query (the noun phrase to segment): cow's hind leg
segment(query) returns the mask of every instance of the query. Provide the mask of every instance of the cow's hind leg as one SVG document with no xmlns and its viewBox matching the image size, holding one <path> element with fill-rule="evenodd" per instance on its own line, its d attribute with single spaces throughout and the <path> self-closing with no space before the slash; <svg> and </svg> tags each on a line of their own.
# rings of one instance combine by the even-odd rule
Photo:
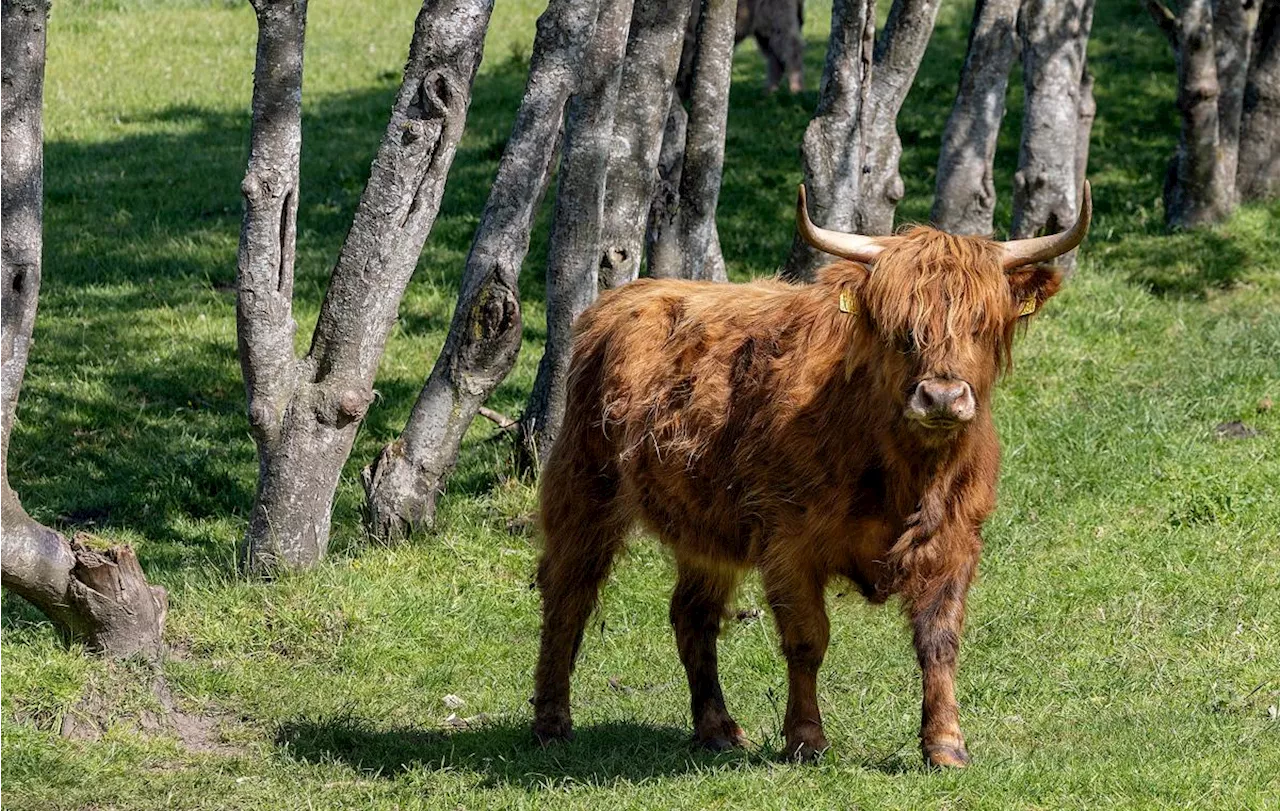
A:
<svg viewBox="0 0 1280 811">
<path fill-rule="evenodd" d="M 674 630 L 681 660 L 686 670 L 691 696 L 691 706 L 695 732 L 695 742 L 708 749 L 722 751 L 743 746 L 746 742 L 745 733 L 727 711 L 718 673 L 717 641 L 726 606 L 740 578 L 740 573 L 734 569 L 703 566 L 681 560 L 678 564 L 678 580 L 671 600 L 670 617 Z"/>
<path fill-rule="evenodd" d="M 587 622 L 595 606 L 600 585 L 605 580 L 629 526 L 617 503 L 617 477 L 606 473 L 590 476 L 581 474 L 582 465 L 560 465 L 553 459 L 542 476 L 542 521 L 546 544 L 537 571 L 537 581 L 542 595 L 543 615 L 540 652 L 535 677 L 533 733 L 540 743 L 571 738 L 570 679 Z"/>
<path fill-rule="evenodd" d="M 766 592 L 778 626 L 782 648 L 788 667 L 788 700 L 784 723 L 784 733 L 787 757 L 798 760 L 814 760 L 830 746 L 825 736 L 817 700 L 817 675 L 828 647 L 830 626 L 824 603 L 825 579 L 817 573 L 798 572 L 779 566 L 764 569 L 762 573 Z"/>
<path fill-rule="evenodd" d="M 920 589 L 908 598 L 907 605 L 914 632 L 914 644 L 922 674 L 923 690 L 921 738 L 922 751 L 927 764 L 943 767 L 963 767 L 968 765 L 969 757 L 960 727 L 954 688 L 958 651 L 964 616 L 965 600 L 972 574 L 972 566 L 967 566 L 960 571 Z"/>
</svg>

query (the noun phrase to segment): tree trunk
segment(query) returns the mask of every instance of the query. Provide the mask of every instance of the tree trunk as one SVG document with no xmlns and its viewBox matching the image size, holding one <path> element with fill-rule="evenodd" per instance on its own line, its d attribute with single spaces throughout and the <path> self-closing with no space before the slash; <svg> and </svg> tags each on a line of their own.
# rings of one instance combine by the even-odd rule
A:
<svg viewBox="0 0 1280 811">
<path fill-rule="evenodd" d="M 678 94 L 673 93 L 664 127 L 657 172 L 657 178 L 647 222 L 645 239 L 648 276 L 655 278 L 679 278 L 682 270 L 682 256 L 679 227 L 680 193 L 688 119 L 687 113 Z"/>
<path fill-rule="evenodd" d="M 965 60 L 954 105 L 947 122 L 940 149 L 935 200 L 930 218 L 939 229 L 956 234 L 989 236 L 993 233 L 996 196 L 993 173 L 993 161 L 1004 113 L 1009 74 L 1018 52 L 1017 19 L 1020 0 L 977 0 Z"/>
<path fill-rule="evenodd" d="M 436 498 L 455 463 L 465 433 L 486 398 L 508 374 L 518 355 L 522 334 L 517 277 L 528 250 L 531 227 L 556 147 L 566 101 L 576 87 L 578 72 L 597 17 L 599 0 L 552 0 L 539 21 L 524 98 L 466 262 L 459 299 L 443 349 L 413 409 L 402 436 L 384 448 L 363 474 L 371 533 L 386 540 L 404 537 L 414 526 L 429 524 L 434 518 Z"/>
<path fill-rule="evenodd" d="M 904 183 L 898 171 L 902 149 L 896 126 L 897 117 L 913 83 L 925 50 L 931 36 L 939 7 L 939 0 L 895 0 L 874 50 L 868 106 L 863 118 L 865 130 L 862 135 L 864 150 L 860 202 L 854 222 L 856 232 L 867 234 L 887 234 L 892 232 L 895 210 L 905 193 Z"/>
<path fill-rule="evenodd" d="M 98 551 L 66 538 L 31 518 L 9 483 L 8 451 L 35 322 L 42 269 L 42 202 L 43 184 L 42 109 L 48 3 L 43 0 L 4 0 L 2 7 L 3 66 L 0 135 L 0 265 L 4 293 L 0 309 L 0 389 L 4 390 L 0 435 L 0 581 L 46 614 L 69 641 L 83 642 L 92 653 L 121 658 L 138 655 L 157 665 L 163 657 L 163 627 L 168 604 L 165 589 L 149 585 L 132 549 L 126 545 Z"/>
<path fill-rule="evenodd" d="M 1241 200 L 1262 200 L 1280 198 L 1280 0 L 1262 0 L 1253 43 L 1249 70 L 1244 93 L 1238 168 L 1236 178 L 1237 191 Z"/>
<path fill-rule="evenodd" d="M 242 552 L 247 569 L 264 573 L 313 566 L 327 551 L 333 497 L 359 425 L 372 398 L 373 380 L 401 298 L 437 214 L 447 175 L 465 124 L 471 88 L 481 54 L 493 0 L 425 0 L 417 18 L 405 74 L 361 200 L 335 266 L 307 356 L 294 359 L 289 304 L 292 290 L 305 0 L 256 0 L 260 35 L 255 80 L 251 156 L 243 189 L 246 201 L 239 266 L 238 324 L 250 422 L 259 449 L 260 472 L 257 496 Z"/>
<path fill-rule="evenodd" d="M 1077 156 L 1081 151 L 1082 121 L 1091 104 L 1081 102 L 1081 92 L 1085 88 L 1085 51 L 1092 19 L 1092 0 L 1026 0 L 1019 18 L 1026 98 L 1019 166 L 1014 182 L 1012 237 L 1019 238 L 1066 229 L 1075 221 L 1083 178 L 1077 176 Z M 1056 260 L 1069 271 L 1074 265 L 1074 251 Z"/>
<path fill-rule="evenodd" d="M 601 228 L 604 216 L 606 174 L 609 168 L 615 115 L 633 5 L 632 0 L 603 0 L 598 21 L 584 56 L 581 86 L 568 105 L 565 135 L 546 270 L 547 340 L 531 393 L 519 423 L 521 466 L 536 471 L 549 451 L 563 420 L 574 321 L 596 297 L 602 255 Z"/>
<path fill-rule="evenodd" d="M 691 6 L 688 0 L 657 0 L 638 5 L 630 28 L 615 116 L 612 151 L 609 161 L 602 231 L 599 284 L 613 289 L 638 277 L 642 259 L 646 221 L 658 182 L 658 167 L 665 122 L 673 94 L 673 86 L 683 45 L 684 30 Z"/>
<path fill-rule="evenodd" d="M 1235 178 L 1237 173 L 1244 95 L 1250 59 L 1250 50 L 1256 14 L 1255 0 L 1215 0 L 1212 5 L 1212 21 L 1216 68 L 1219 85 L 1218 109 L 1221 171 L 1227 186 L 1230 207 L 1234 208 L 1236 200 Z"/>
<path fill-rule="evenodd" d="M 807 191 L 811 217 L 822 227 L 846 232 L 855 230 L 857 204 L 861 197 L 861 170 L 864 165 L 864 118 L 868 112 L 874 31 L 874 0 L 833 0 L 831 32 L 815 116 L 806 129 L 802 142 L 803 176 Z M 815 250 L 796 234 L 783 274 L 791 279 L 809 279 L 818 267 L 830 261 L 830 257 Z"/>
<path fill-rule="evenodd" d="M 1156 0 L 1148 0 L 1148 9 L 1171 43 L 1177 65 L 1178 105 L 1181 121 L 1179 144 L 1166 176 L 1164 195 L 1166 225 L 1172 228 L 1192 228 L 1220 221 L 1230 213 L 1234 179 L 1226 176 L 1220 154 L 1219 85 L 1212 22 L 1212 12 L 1209 0 L 1189 0 L 1177 18 Z"/>
<path fill-rule="evenodd" d="M 725 281 L 726 277 L 718 239 L 715 217 L 722 178 L 734 40 L 736 0 L 703 0 L 698 25 L 697 44 L 693 59 L 690 95 L 690 106 L 680 187 L 679 222 L 683 277 L 700 280 Z"/>
</svg>

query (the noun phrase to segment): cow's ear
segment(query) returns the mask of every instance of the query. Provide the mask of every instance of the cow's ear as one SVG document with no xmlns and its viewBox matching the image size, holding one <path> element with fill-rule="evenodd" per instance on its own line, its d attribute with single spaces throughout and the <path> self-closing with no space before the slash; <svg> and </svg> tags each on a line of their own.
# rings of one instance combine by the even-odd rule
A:
<svg viewBox="0 0 1280 811">
<path fill-rule="evenodd" d="M 1055 267 L 1039 265 L 1016 270 L 1007 274 L 1008 283 L 1015 303 L 1019 308 L 1019 315 L 1028 315 L 1040 309 L 1042 305 L 1060 289 L 1063 275 L 1061 270 Z"/>
</svg>

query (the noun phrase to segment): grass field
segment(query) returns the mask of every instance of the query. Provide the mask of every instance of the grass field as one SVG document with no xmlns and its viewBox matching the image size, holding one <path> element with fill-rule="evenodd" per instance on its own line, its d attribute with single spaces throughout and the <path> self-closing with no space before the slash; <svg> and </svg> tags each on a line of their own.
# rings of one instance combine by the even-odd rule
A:
<svg viewBox="0 0 1280 811">
<path fill-rule="evenodd" d="M 900 614 L 832 593 L 833 644 L 819 685 L 833 750 L 815 767 L 777 760 L 786 678 L 769 618 L 731 622 L 720 644 L 727 700 L 757 746 L 720 757 L 689 750 L 686 687 L 665 615 L 673 567 L 653 542 L 637 539 L 606 588 L 574 682 L 578 740 L 543 752 L 527 735 L 539 605 L 530 584 L 538 541 L 520 527 L 536 501 L 534 486 L 509 478 L 510 454 L 485 422 L 473 427 L 434 531 L 397 550 L 370 545 L 360 533 L 358 471 L 400 427 L 444 337 L 464 257 L 521 93 L 538 0 L 499 0 L 468 126 L 440 214 L 377 378 L 380 397 L 362 431 L 338 494 L 332 558 L 314 572 L 268 584 L 241 579 L 233 566 L 257 471 L 235 353 L 233 294 L 255 28 L 247 3 L 67 0 L 56 4 L 50 28 L 47 88 L 45 288 L 11 456 L 11 478 L 32 514 L 49 523 L 136 545 L 150 577 L 171 590 L 169 679 L 184 709 L 218 718 L 222 743 L 208 752 L 134 731 L 148 701 L 119 670 L 64 649 L 39 615 L 10 595 L 3 605 L 3 802 L 6 809 L 209 808 L 1280 808 L 1280 410 L 1264 404 L 1280 398 L 1280 206 L 1246 208 L 1221 229 L 1166 237 L 1159 200 L 1164 165 L 1176 139 L 1171 56 L 1136 0 L 1099 4 L 1091 50 L 1099 107 L 1091 159 L 1097 218 L 1079 272 L 1023 339 L 996 405 L 1005 452 L 1000 508 L 987 527 L 982 577 L 973 591 L 958 686 L 974 767 L 960 774 L 924 771 L 917 752 L 918 674 Z M 297 309 L 304 346 L 393 99 L 417 4 L 413 0 L 313 1 L 307 53 Z M 799 138 L 815 103 L 829 5 L 809 3 L 806 93 L 765 97 L 762 61 L 751 44 L 738 51 L 719 223 L 727 261 L 735 279 L 772 273 L 790 246 Z M 901 219 L 928 217 L 937 147 L 965 46 L 968 7 L 948 5 L 900 121 L 908 193 Z M 546 247 L 545 211 L 521 285 L 528 315 L 525 352 L 491 404 L 513 414 L 526 397 L 542 345 L 540 272 Z M 98 742 L 59 738 L 59 721 L 87 691 L 101 696 L 120 719 Z M 1006 225 L 1021 99 L 1016 81 L 996 172 Z M 1238 420 L 1259 433 L 1246 439 L 1219 438 L 1215 427 Z M 764 608 L 758 584 L 749 580 L 737 604 Z M 452 711 L 472 722 L 459 730 L 444 721 Z"/>
</svg>

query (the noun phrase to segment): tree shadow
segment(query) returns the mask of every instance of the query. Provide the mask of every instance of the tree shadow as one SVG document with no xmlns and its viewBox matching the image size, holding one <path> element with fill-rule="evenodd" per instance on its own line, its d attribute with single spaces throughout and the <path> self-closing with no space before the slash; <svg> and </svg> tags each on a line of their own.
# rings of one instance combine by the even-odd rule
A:
<svg viewBox="0 0 1280 811">
<path fill-rule="evenodd" d="M 538 790 L 562 782 L 608 785 L 619 781 L 634 782 L 695 771 L 713 764 L 745 768 L 766 762 L 763 756 L 746 750 L 718 755 L 694 748 L 687 730 L 628 722 L 614 722 L 578 728 L 572 741 L 543 748 L 534 743 L 527 724 L 505 721 L 454 732 L 434 731 L 410 727 L 379 729 L 359 720 L 344 718 L 331 721 L 292 721 L 277 728 L 275 745 L 287 756 L 311 764 L 340 763 L 361 772 L 390 779 L 415 770 L 461 770 L 483 775 L 485 788 L 503 784 Z"/>
<path fill-rule="evenodd" d="M 11 450 L 12 481 L 33 516 L 65 531 L 115 532 L 130 540 L 146 539 L 138 548 L 145 567 L 159 579 L 186 566 L 226 574 L 234 572 L 234 541 L 252 503 L 256 469 L 233 330 L 235 264 L 241 213 L 239 188 L 248 148 L 248 114 L 176 104 L 127 123 L 158 124 L 154 131 L 111 141 L 51 141 L 46 144 L 45 270 L 39 318 Z M 343 237 L 354 212 L 396 91 L 392 80 L 358 92 L 310 99 L 305 104 L 295 309 L 299 352 L 304 351 Z M 522 93 L 524 74 L 502 65 L 477 77 L 465 138 L 459 146 L 440 213 L 410 289 L 440 289 L 441 295 L 409 295 L 402 310 L 401 332 L 414 337 L 446 327 L 467 250 Z M 383 398 L 370 415 L 377 432 L 362 431 L 343 479 L 348 490 L 387 434 L 398 430 L 430 366 L 412 375 L 378 379 Z M 525 274 L 527 299 L 539 294 L 546 236 L 545 215 L 533 239 Z M 359 525 L 353 512 L 339 512 L 334 524 Z"/>
</svg>

